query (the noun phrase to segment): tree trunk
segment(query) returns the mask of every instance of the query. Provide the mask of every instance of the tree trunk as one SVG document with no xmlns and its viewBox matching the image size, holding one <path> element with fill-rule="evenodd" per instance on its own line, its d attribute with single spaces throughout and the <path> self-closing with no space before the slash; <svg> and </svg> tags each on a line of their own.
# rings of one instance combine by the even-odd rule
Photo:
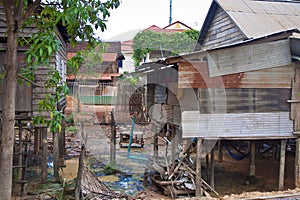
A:
<svg viewBox="0 0 300 200">
<path fill-rule="evenodd" d="M 7 32 L 8 36 L 6 53 L 5 62 L 6 75 L 4 84 L 3 105 L 3 130 L 1 138 L 0 161 L 0 199 L 4 199 L 6 200 L 11 198 L 12 178 L 13 149 L 14 143 L 14 132 L 15 106 L 16 84 L 17 84 L 16 77 L 17 55 L 18 44 L 17 39 L 18 39 L 18 35 L 17 31 L 14 31 L 14 23 L 8 24 L 8 28 Z"/>
</svg>

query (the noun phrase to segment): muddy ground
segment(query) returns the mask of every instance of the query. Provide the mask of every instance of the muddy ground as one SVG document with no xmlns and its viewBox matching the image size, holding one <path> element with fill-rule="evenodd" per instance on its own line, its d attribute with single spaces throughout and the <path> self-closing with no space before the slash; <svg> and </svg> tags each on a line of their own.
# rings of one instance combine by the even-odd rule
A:
<svg viewBox="0 0 300 200">
<path fill-rule="evenodd" d="M 273 196 L 279 194 L 285 194 L 300 193 L 299 190 L 294 189 L 294 154 L 291 152 L 287 152 L 285 171 L 285 191 L 277 193 L 278 184 L 279 164 L 279 160 L 275 158 L 271 152 L 262 156 L 257 156 L 256 161 L 256 177 L 249 177 L 249 157 L 239 161 L 232 158 L 227 151 L 223 148 L 223 160 L 219 162 L 218 155 L 216 155 L 215 181 L 215 190 L 219 193 L 218 197 L 213 194 L 210 195 L 217 199 L 249 199 L 264 196 Z M 87 120 L 84 130 L 88 137 L 88 142 L 87 146 L 89 155 L 105 165 L 109 164 L 110 153 L 110 143 L 109 139 L 111 131 L 110 126 L 94 124 L 98 120 L 104 120 L 111 107 L 99 107 L 82 105 L 81 113 L 93 113 L 93 121 Z M 128 148 L 121 148 L 118 144 L 119 138 L 117 139 L 116 166 L 122 171 L 139 176 L 143 176 L 144 168 L 143 162 L 136 159 L 131 159 L 127 158 Z M 35 172 L 31 171 L 27 176 L 26 194 L 23 199 L 51 199 L 49 196 L 45 197 L 37 196 L 36 187 L 40 186 L 37 167 Z M 137 191 L 132 195 L 133 199 L 172 199 L 163 195 L 159 189 L 154 185 L 149 185 Z M 78 157 L 80 146 L 82 139 L 80 132 L 80 127 L 77 132 L 69 132 L 67 139 L 67 158 Z M 148 137 L 146 132 L 145 139 L 145 143 L 144 148 L 133 148 L 130 154 L 140 158 L 147 158 L 153 156 L 153 144 L 152 137 Z M 161 156 L 164 156 L 166 147 L 160 142 L 159 151 Z M 22 199 L 18 197 L 18 186 L 14 191 L 14 195 L 13 199 Z M 189 199 L 193 197 L 183 196 L 180 198 Z M 205 178 L 205 163 L 203 169 Z"/>
</svg>

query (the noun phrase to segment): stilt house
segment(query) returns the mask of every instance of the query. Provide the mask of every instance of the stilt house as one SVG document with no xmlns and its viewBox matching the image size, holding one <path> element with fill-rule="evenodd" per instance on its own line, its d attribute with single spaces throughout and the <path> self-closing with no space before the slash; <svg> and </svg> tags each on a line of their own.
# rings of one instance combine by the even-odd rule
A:
<svg viewBox="0 0 300 200">
<path fill-rule="evenodd" d="M 15 119 L 16 123 L 15 152 L 16 157 L 14 160 L 14 169 L 19 169 L 19 178 L 23 179 L 19 182 L 22 184 L 21 193 L 24 192 L 24 187 L 26 175 L 25 176 L 26 170 L 21 170 L 26 168 L 26 158 L 29 146 L 30 138 L 34 134 L 34 149 L 35 153 L 41 152 L 40 151 L 44 145 L 44 151 L 42 175 L 46 180 L 47 176 L 47 159 L 48 143 L 43 145 L 42 138 L 47 142 L 47 134 L 48 132 L 47 125 L 43 124 L 37 124 L 32 127 L 32 122 L 33 116 L 41 115 L 49 119 L 49 113 L 46 111 L 40 111 L 38 107 L 39 101 L 45 99 L 46 95 L 55 94 L 57 88 L 46 88 L 42 86 L 49 78 L 48 74 L 51 70 L 55 69 L 60 73 L 62 83 L 66 81 L 66 48 L 67 36 L 65 28 L 58 24 L 57 27 L 57 38 L 60 42 L 61 46 L 57 52 L 52 57 L 48 66 L 38 66 L 34 73 L 34 81 L 26 85 L 26 80 L 20 78 L 24 84 L 20 85 L 17 85 L 16 98 L 16 115 Z M 2 20 L 0 23 L 0 64 L 1 72 L 4 72 L 4 65 L 7 36 L 6 31 L 6 23 Z M 29 46 L 19 46 L 17 58 L 18 60 L 18 71 L 25 66 L 25 53 L 29 48 Z M 33 25 L 26 27 L 19 33 L 20 37 L 29 38 L 39 30 Z M 3 103 L 3 78 L 0 82 L 0 111 L 2 117 Z M 61 157 L 63 157 L 64 147 L 64 134 L 60 134 L 60 142 L 59 153 Z M 65 99 L 63 96 L 57 104 L 57 110 L 63 112 L 65 107 Z M 0 12 L 1 19 L 5 19 L 3 8 L 1 5 Z"/>
<path fill-rule="evenodd" d="M 143 68 L 148 78 L 157 74 L 161 75 L 164 68 L 169 67 L 177 71 L 177 83 L 163 91 L 165 95 L 165 101 L 159 103 L 166 107 L 170 106 L 170 99 L 177 99 L 181 114 L 180 128 L 183 138 L 198 138 L 198 141 L 209 140 L 241 140 L 250 142 L 250 175 L 255 175 L 255 141 L 262 140 L 271 140 L 278 141 L 281 146 L 278 188 L 280 190 L 284 189 L 284 175 L 285 153 L 287 139 L 292 139 L 296 141 L 295 172 L 295 187 L 300 187 L 300 141 L 299 137 L 300 129 L 299 106 L 300 62 L 300 3 L 295 1 L 231 0 L 213 0 L 208 13 L 201 29 L 194 53 L 168 58 L 161 62 L 161 66 L 157 67 L 153 63 L 144 64 Z M 149 93 L 160 94 L 158 90 L 152 89 Z M 162 83 L 156 79 L 157 87 Z M 175 77 L 170 74 L 165 74 L 166 77 Z M 155 97 L 153 101 L 147 104 L 155 104 Z M 173 110 L 172 117 L 177 116 Z M 198 167 L 201 162 L 197 159 Z M 195 191 L 198 196 L 199 191 Z"/>
</svg>

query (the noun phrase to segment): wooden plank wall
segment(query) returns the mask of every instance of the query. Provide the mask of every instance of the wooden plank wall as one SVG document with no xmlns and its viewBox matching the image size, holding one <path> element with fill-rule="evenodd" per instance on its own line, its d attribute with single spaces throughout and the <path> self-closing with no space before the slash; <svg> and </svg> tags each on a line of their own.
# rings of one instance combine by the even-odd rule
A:
<svg viewBox="0 0 300 200">
<path fill-rule="evenodd" d="M 0 20 L 0 37 L 7 37 L 6 29 L 7 25 L 6 27 L 6 22 L 4 20 L 6 20 L 6 17 L 5 17 L 3 5 L 1 3 L 0 8 L 0 19 L 4 19 L 2 20 Z M 33 32 L 37 32 L 37 30 L 34 25 L 29 25 L 25 27 L 21 30 L 20 29 L 19 36 L 26 37 L 30 36 Z"/>
<path fill-rule="evenodd" d="M 35 74 L 35 82 L 40 85 L 43 85 L 45 81 L 47 81 L 49 78 L 48 74 L 51 69 L 56 69 L 59 71 L 62 78 L 64 81 L 66 78 L 66 57 L 67 59 L 66 52 L 66 44 L 62 39 L 61 35 L 57 33 L 57 38 L 62 41 L 62 46 L 55 55 L 53 55 L 51 60 L 50 62 L 50 66 L 39 66 L 36 71 Z M 38 108 L 38 104 L 40 100 L 45 99 L 46 95 L 49 94 L 54 94 L 56 90 L 56 88 L 52 88 L 48 89 L 39 87 L 33 87 L 32 94 L 32 107 L 33 115 L 42 115 L 48 117 L 49 117 L 49 113 L 46 111 L 39 112 Z"/>
<path fill-rule="evenodd" d="M 24 80 L 22 85 L 17 84 L 16 101 L 16 112 L 29 112 L 32 110 L 31 103 L 31 95 L 32 86 L 25 83 L 25 81 Z M 3 80 L 1 80 L 0 91 L 0 110 L 2 110 L 3 102 Z M 4 63 L 5 53 L 3 50 L 1 53 L 0 51 L 0 64 L 1 68 L 4 67 Z M 22 52 L 19 52 L 18 57 L 19 66 L 20 68 L 23 64 L 22 59 L 23 61 L 24 55 Z M 3 46 L 7 45 L 2 43 Z"/>
<path fill-rule="evenodd" d="M 239 41 L 241 41 L 246 38 L 240 30 L 225 12 L 223 9 L 219 8 L 218 9 L 210 27 L 208 31 L 205 39 L 202 45 L 203 48 L 207 49 L 211 49 L 219 46 L 233 43 Z"/>
</svg>

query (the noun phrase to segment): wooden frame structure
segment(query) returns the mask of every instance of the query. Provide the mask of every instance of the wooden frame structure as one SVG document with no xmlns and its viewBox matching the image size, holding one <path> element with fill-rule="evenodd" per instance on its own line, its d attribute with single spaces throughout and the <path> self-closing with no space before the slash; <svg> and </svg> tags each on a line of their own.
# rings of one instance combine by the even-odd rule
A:
<svg viewBox="0 0 300 200">
<path fill-rule="evenodd" d="M 281 140 L 278 190 L 284 189 L 284 170 L 287 139 L 296 139 L 295 187 L 300 187 L 300 167 L 299 113 L 299 70 L 300 66 L 299 57 L 299 31 L 295 28 L 300 28 L 299 17 L 295 12 L 300 10 L 300 4 L 293 2 L 280 2 L 237 0 L 214 0 L 212 3 L 202 28 L 194 53 L 166 58 L 165 60 L 152 63 L 146 63 L 141 66 L 136 73 L 146 74 L 148 84 L 153 82 L 168 87 L 164 92 L 166 102 L 157 102 L 165 107 L 170 106 L 168 100 L 173 98 L 169 91 L 176 91 L 175 96 L 179 103 L 181 116 L 180 123 L 183 138 L 198 138 L 197 151 L 197 188 L 201 188 L 201 157 L 206 140 L 245 140 L 250 142 L 250 158 L 249 175 L 255 175 L 255 141 L 264 139 L 271 140 Z M 149 89 L 147 93 L 162 96 L 156 89 Z M 175 118 L 174 112 L 166 112 L 166 118 Z M 175 75 L 170 74 L 165 69 L 172 69 L 176 71 Z M 155 104 L 155 98 L 148 98 L 149 104 Z M 166 80 L 176 79 L 172 87 Z M 196 196 L 200 196 L 204 193 L 200 189 L 196 191 Z M 274 17 L 283 23 L 278 24 L 273 23 Z M 211 185 L 214 185 L 213 177 L 214 173 L 211 170 Z M 207 156 L 208 163 L 214 167 L 214 160 L 209 161 Z M 289 8 L 289 13 L 284 13 L 283 8 Z M 212 146 L 210 153 L 212 159 L 214 150 Z M 276 7 L 276 10 L 269 11 L 270 7 Z M 285 23 L 288 17 L 290 23 Z M 155 76 L 155 80 L 150 79 Z"/>
</svg>

